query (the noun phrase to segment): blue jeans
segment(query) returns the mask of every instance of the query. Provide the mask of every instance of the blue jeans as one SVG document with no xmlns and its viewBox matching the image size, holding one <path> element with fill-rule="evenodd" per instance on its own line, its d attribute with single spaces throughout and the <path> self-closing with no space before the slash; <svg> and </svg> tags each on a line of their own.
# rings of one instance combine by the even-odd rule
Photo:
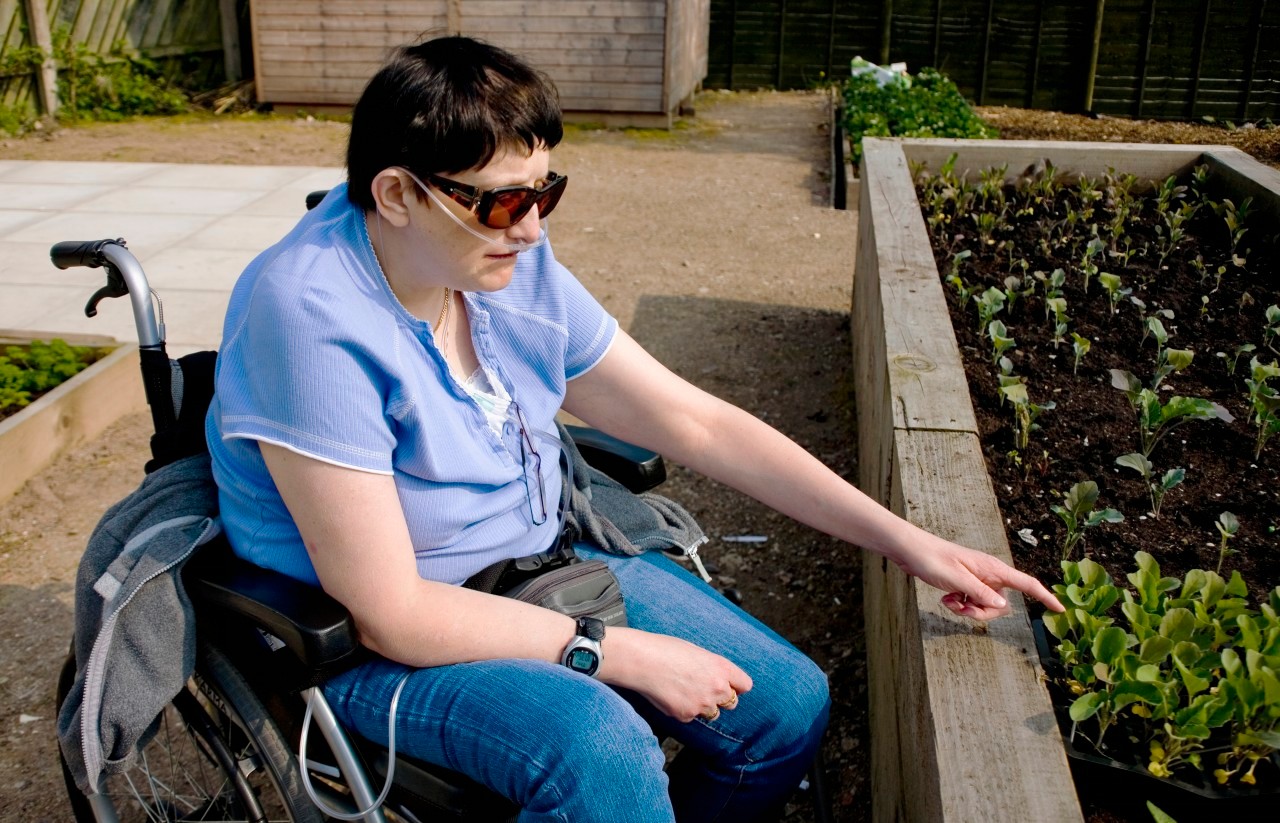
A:
<svg viewBox="0 0 1280 823">
<path fill-rule="evenodd" d="M 753 688 L 733 711 L 722 711 L 716 720 L 681 723 L 661 713 L 639 695 L 614 689 L 555 664 L 530 660 L 495 660 L 414 670 L 402 693 L 397 715 L 397 749 L 462 773 L 521 805 L 520 821 L 572 821 L 576 823 L 656 823 L 660 821 L 745 823 L 776 818 L 811 763 L 827 722 L 830 706 L 825 673 L 787 642 L 659 552 L 632 558 L 616 557 L 579 544 L 578 553 L 586 559 L 604 559 L 621 583 L 631 627 L 681 637 L 735 662 L 753 678 Z M 342 674 L 325 685 L 325 693 L 343 724 L 385 745 L 390 697 L 407 667 L 380 660 Z M 666 772 L 658 735 L 674 737 L 685 746 Z"/>
</svg>

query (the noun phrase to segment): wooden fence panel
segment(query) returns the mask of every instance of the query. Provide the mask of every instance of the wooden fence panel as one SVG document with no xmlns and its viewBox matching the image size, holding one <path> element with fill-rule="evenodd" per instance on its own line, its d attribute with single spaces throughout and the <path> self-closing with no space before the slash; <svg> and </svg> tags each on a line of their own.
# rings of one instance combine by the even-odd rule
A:
<svg viewBox="0 0 1280 823">
<path fill-rule="evenodd" d="M 852 57 L 907 62 L 911 71 L 933 65 L 948 74 L 968 98 L 982 103 L 1077 111 L 1084 106 L 1096 4 L 1074 0 L 894 0 L 890 3 L 847 0 L 711 0 L 711 33 L 707 85 L 731 88 L 801 88 L 813 85 L 821 75 L 843 76 Z M 1224 121 L 1280 117 L 1280 0 L 1110 0 L 1106 4 L 1091 108 L 1098 113 L 1179 119 L 1211 117 Z"/>
<path fill-rule="evenodd" d="M 55 44 L 64 36 L 98 54 L 111 55 L 119 47 L 169 62 L 169 72 L 201 77 L 207 82 L 218 82 L 222 76 L 222 38 L 219 0 L 45 0 Z M 31 44 L 23 0 L 0 0 L 0 60 Z M 16 74 L 9 76 L 0 75 L 0 105 L 26 115 L 36 114 L 34 75 Z"/>
</svg>

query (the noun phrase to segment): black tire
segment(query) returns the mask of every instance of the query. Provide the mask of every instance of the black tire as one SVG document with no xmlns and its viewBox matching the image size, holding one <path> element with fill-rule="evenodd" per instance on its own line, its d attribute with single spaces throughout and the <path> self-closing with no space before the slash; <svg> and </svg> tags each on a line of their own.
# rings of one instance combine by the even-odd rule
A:
<svg viewBox="0 0 1280 823">
<path fill-rule="evenodd" d="M 184 690 L 166 708 L 156 735 L 139 755 L 131 771 L 108 779 L 106 788 L 121 822 L 200 820 L 230 821 L 256 819 L 255 811 L 261 811 L 266 820 L 299 823 L 321 823 L 324 819 L 303 792 L 295 757 L 282 734 L 242 676 L 222 652 L 212 645 L 201 644 L 195 673 Z M 68 779 L 68 793 L 77 820 L 86 823 L 95 821 L 86 799 Z M 72 683 L 65 667 L 58 693 L 59 707 Z M 63 762 L 64 777 L 69 775 Z"/>
</svg>

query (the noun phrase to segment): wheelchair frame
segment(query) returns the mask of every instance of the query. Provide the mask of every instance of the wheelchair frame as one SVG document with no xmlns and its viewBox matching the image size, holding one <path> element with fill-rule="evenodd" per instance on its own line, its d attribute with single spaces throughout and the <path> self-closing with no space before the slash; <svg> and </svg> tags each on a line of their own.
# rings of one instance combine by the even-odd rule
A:
<svg viewBox="0 0 1280 823">
<path fill-rule="evenodd" d="M 322 782 L 318 787 L 327 803 L 365 811 L 347 819 L 385 823 L 384 809 L 373 807 L 377 797 L 370 775 L 385 781 L 389 769 L 395 772 L 387 804 L 399 818 L 414 821 L 444 813 L 458 820 L 515 820 L 516 806 L 462 775 L 397 754 L 393 765 L 385 748 L 361 738 L 355 742 L 338 721 L 319 686 L 328 678 L 366 659 L 348 610 L 321 590 L 236 558 L 222 537 L 221 546 L 207 545 L 198 550 L 183 572 L 184 583 L 197 609 L 197 624 L 217 626 L 208 639 L 198 638 L 197 680 L 209 654 L 225 661 L 246 684 L 272 727 L 261 734 L 283 736 L 297 749 L 299 713 L 308 706 L 333 763 L 320 762 L 304 751 L 305 763 L 285 757 L 292 766 L 340 783 L 349 794 Z M 85 316 L 93 317 L 102 298 L 129 296 L 139 339 L 142 377 L 155 431 L 148 472 L 182 457 L 204 451 L 203 421 L 211 391 L 186 404 L 174 393 L 174 379 L 188 358 L 171 362 L 166 351 L 164 329 L 153 304 L 153 292 L 143 270 L 122 239 L 56 243 L 51 250 L 51 261 L 60 269 L 82 266 L 106 269 L 107 281 L 87 302 Z M 661 456 L 587 428 L 568 427 L 585 459 L 636 493 L 653 488 L 666 479 Z M 117 811 L 105 792 L 85 798 L 62 763 L 68 792 L 78 820 L 117 823 Z M 243 778 L 244 763 L 226 763 L 230 752 L 218 752 L 219 744 L 198 729 L 207 757 L 219 761 L 243 805 L 263 819 L 254 791 Z M 830 820 L 830 807 L 820 755 L 812 770 L 816 819 Z M 206 715 L 194 700 L 197 694 L 216 704 L 207 691 L 181 692 L 171 704 L 186 722 Z M 74 650 L 65 661 L 57 699 L 59 710 L 75 671 Z M 294 713 L 270 708 L 296 693 L 303 698 Z M 308 209 L 323 197 L 324 191 L 307 195 Z M 256 649 L 242 646 L 244 639 L 266 641 Z M 211 390 L 211 352 L 194 355 L 206 357 Z M 199 426 L 198 449 L 194 448 L 193 426 Z M 244 710 L 233 705 L 230 712 L 238 718 Z M 272 673 L 262 675 L 264 660 Z M 224 682 L 221 692 L 236 690 Z"/>
</svg>

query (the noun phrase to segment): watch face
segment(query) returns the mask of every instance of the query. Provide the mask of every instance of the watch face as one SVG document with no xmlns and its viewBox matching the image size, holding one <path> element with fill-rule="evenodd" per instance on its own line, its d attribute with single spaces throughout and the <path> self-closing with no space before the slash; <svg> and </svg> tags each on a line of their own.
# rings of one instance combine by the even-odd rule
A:
<svg viewBox="0 0 1280 823">
<path fill-rule="evenodd" d="M 598 655 L 592 650 L 588 648 L 574 648 L 568 654 L 566 660 L 568 667 L 583 674 L 592 675 L 597 669 L 599 662 Z"/>
</svg>

